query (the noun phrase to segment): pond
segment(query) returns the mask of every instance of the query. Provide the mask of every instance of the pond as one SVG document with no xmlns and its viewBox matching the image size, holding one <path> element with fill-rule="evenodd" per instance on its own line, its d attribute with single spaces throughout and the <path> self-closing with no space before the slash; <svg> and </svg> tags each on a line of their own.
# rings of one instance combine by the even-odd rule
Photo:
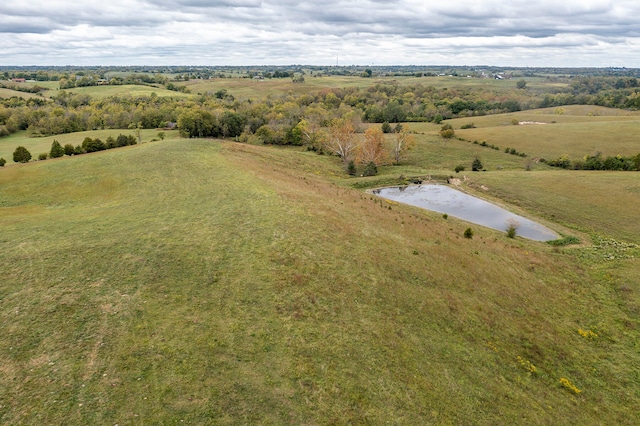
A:
<svg viewBox="0 0 640 426">
<path fill-rule="evenodd" d="M 510 223 L 516 224 L 518 236 L 537 241 L 547 241 L 559 238 L 558 234 L 542 225 L 523 217 L 510 212 L 496 205 L 447 186 L 436 184 L 429 184 L 425 185 L 416 185 L 382 188 L 371 191 L 377 195 L 386 199 L 438 212 L 452 216 L 477 224 L 505 232 Z"/>
</svg>

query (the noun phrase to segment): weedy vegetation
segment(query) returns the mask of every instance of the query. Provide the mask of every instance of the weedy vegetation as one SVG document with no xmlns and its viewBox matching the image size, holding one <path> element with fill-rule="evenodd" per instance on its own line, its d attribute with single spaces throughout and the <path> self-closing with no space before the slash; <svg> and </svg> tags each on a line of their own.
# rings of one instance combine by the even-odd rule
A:
<svg viewBox="0 0 640 426">
<path fill-rule="evenodd" d="M 36 155 L 79 145 L 85 140 L 135 133 L 136 129 L 95 130 L 31 138 L 23 130 L 0 139 L 0 156 L 8 160 L 0 175 L 0 424 L 305 424 L 638 424 L 640 400 L 640 309 L 639 186 L 636 172 L 556 170 L 538 162 L 525 172 L 522 159 L 503 151 L 507 145 L 534 157 L 555 152 L 584 153 L 561 138 L 546 146 L 513 137 L 512 117 L 539 117 L 536 111 L 450 120 L 457 136 L 491 142 L 503 149 L 485 149 L 455 137 L 442 140 L 440 123 L 408 123 L 416 143 L 397 164 L 379 163 L 371 177 L 347 174 L 349 161 L 300 146 L 277 146 L 237 142 L 233 139 L 181 138 L 177 130 L 140 129 L 141 144 L 23 164 L 11 163 L 12 153 L 19 144 Z M 448 179 L 457 165 L 469 167 L 481 154 L 483 171 L 454 174 L 460 188 L 537 219 L 564 236 L 549 244 L 516 238 L 448 216 L 382 200 L 363 190 L 389 184 L 421 184 Z M 252 85 L 246 96 L 281 90 L 277 84 L 241 78 L 189 83 L 192 93 L 237 84 Z M 580 137 L 571 122 L 572 106 L 566 106 L 554 125 L 562 134 Z M 599 115 L 579 118 L 614 133 L 630 131 L 634 127 L 611 126 Z M 629 149 L 630 138 L 608 138 L 602 152 Z M 544 79 L 527 79 L 527 91 L 543 90 Z M 499 90 L 498 82 L 470 81 L 476 87 Z M 352 86 L 372 84 L 370 79 L 352 77 Z M 450 87 L 455 78 L 434 79 L 435 84 Z M 508 123 L 503 126 L 489 129 L 489 121 Z M 308 77 L 301 86 L 322 81 Z"/>
</svg>

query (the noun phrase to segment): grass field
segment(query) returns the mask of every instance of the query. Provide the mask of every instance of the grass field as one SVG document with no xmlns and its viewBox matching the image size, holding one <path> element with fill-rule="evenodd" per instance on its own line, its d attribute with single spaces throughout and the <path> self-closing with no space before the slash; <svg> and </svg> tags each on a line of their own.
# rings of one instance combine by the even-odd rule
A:
<svg viewBox="0 0 640 426">
<path fill-rule="evenodd" d="M 472 141 L 485 142 L 498 146 L 503 150 L 508 147 L 535 157 L 554 159 L 564 154 L 568 155 L 573 159 L 580 159 L 587 155 L 593 155 L 600 151 L 605 156 L 613 156 L 617 155 L 632 156 L 640 153 L 640 142 L 636 136 L 640 131 L 640 113 L 592 106 L 567 106 L 561 108 L 524 111 L 515 113 L 478 117 L 460 118 L 448 121 L 456 130 L 456 136 Z M 463 125 L 472 123 L 476 128 L 460 129 Z M 512 120 L 529 124 L 512 125 Z M 561 114 L 553 113 L 560 109 Z"/>
<path fill-rule="evenodd" d="M 325 88 L 348 88 L 352 87 L 363 89 L 379 84 L 383 85 L 387 84 L 432 86 L 440 89 L 457 87 L 462 84 L 465 88 L 482 89 L 489 90 L 497 93 L 501 93 L 512 90 L 516 87 L 516 80 L 501 81 L 490 79 L 451 77 L 444 76 L 440 77 L 398 77 L 394 76 L 366 78 L 349 76 L 305 76 L 305 84 L 293 83 L 291 78 L 256 80 L 241 78 L 237 78 L 202 80 L 195 80 L 185 83 L 193 93 L 214 93 L 219 90 L 225 89 L 236 98 L 243 99 L 261 99 L 267 96 L 291 92 L 296 93 L 312 93 Z"/>
<path fill-rule="evenodd" d="M 477 424 L 639 424 L 640 395 L 638 248 L 601 243 L 565 248 L 505 237 L 502 233 L 474 226 L 474 239 L 461 237 L 468 223 L 377 199 L 352 186 L 359 179 L 346 179 L 337 158 L 302 151 L 217 141 L 173 139 L 52 161 L 0 168 L 0 322 L 0 422 L 7 424 Z M 473 186 L 487 185 L 489 195 L 585 234 L 595 229 L 609 241 L 629 234 L 622 210 L 637 211 L 628 197 L 638 196 L 634 173 L 588 176 L 593 192 L 571 186 L 585 176 L 569 173 L 512 170 L 471 175 Z M 453 160 L 453 150 L 475 149 L 465 141 L 443 145 L 427 133 L 421 137 L 409 165 L 382 171 L 392 178 L 399 170 L 423 172 L 438 168 L 430 156 Z M 589 214 L 585 198 L 604 196 L 614 204 Z M 621 215 L 610 224 L 606 211 Z M 557 186 L 542 199 L 546 185 Z M 569 206 L 585 210 L 571 216 Z"/>
<path fill-rule="evenodd" d="M 174 91 L 167 90 L 163 88 L 139 85 L 107 85 L 103 86 L 92 86 L 67 89 L 64 90 L 70 93 L 87 95 L 92 98 L 99 99 L 113 96 L 124 97 L 129 97 L 149 96 L 153 93 L 160 97 L 188 98 L 193 95 Z M 46 96 L 54 97 L 57 93 L 57 91 L 48 91 Z"/>
<path fill-rule="evenodd" d="M 15 90 L 0 87 L 0 98 L 10 98 L 16 96 L 24 99 L 28 99 L 32 98 L 39 97 L 39 96 L 33 93 L 23 92 Z"/>
<path fill-rule="evenodd" d="M 28 136 L 26 131 L 21 131 L 0 139 L 0 158 L 4 158 L 7 162 L 7 165 L 14 164 L 13 159 L 13 153 L 18 146 L 24 146 L 32 155 L 32 161 L 38 158 L 38 154 L 50 152 L 53 141 L 56 140 L 63 146 L 66 144 L 71 144 L 75 146 L 80 145 L 86 137 L 99 138 L 104 142 L 109 136 L 116 138 L 121 134 L 127 135 L 134 134 L 134 131 L 130 129 L 111 129 L 107 130 L 103 130 L 80 132 L 52 136 L 33 138 Z M 152 129 L 141 129 L 141 138 L 143 143 L 154 139 L 158 139 L 158 130 Z M 165 134 L 165 139 L 171 139 L 179 137 L 179 131 L 163 131 Z"/>
</svg>

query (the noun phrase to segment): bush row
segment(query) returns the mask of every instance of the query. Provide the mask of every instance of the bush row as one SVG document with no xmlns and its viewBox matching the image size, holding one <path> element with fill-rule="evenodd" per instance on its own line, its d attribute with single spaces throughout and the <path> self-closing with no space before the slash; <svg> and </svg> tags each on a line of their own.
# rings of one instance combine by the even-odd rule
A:
<svg viewBox="0 0 640 426">
<path fill-rule="evenodd" d="M 49 153 L 42 153 L 38 155 L 38 160 L 45 160 L 48 158 L 58 158 L 67 155 L 67 156 L 78 155 L 137 144 L 139 140 L 133 135 L 125 135 L 121 134 L 116 138 L 109 136 L 103 143 L 102 139 L 86 137 L 81 144 L 75 146 L 71 144 L 66 144 L 63 146 L 56 140 L 53 141 Z M 23 146 L 18 146 L 13 154 L 13 161 L 17 163 L 26 163 L 30 161 L 32 157 L 31 153 Z M 6 162 L 4 159 L 0 159 L 0 166 L 4 166 Z"/>
<path fill-rule="evenodd" d="M 640 171 L 640 153 L 634 156 L 629 157 L 617 156 L 610 156 L 603 158 L 600 152 L 592 156 L 586 156 L 581 160 L 572 161 L 567 155 L 563 155 L 554 160 L 550 160 L 540 159 L 540 161 L 554 167 L 575 170 L 600 170 L 623 171 Z"/>
</svg>

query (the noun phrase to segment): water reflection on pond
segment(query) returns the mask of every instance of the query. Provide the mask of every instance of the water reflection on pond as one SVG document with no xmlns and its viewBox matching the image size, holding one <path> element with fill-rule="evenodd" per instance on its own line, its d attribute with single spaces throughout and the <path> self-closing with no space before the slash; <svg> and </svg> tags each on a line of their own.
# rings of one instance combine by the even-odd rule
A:
<svg viewBox="0 0 640 426">
<path fill-rule="evenodd" d="M 373 193 L 383 198 L 446 214 L 474 223 L 495 229 L 505 231 L 510 223 L 517 223 L 517 235 L 536 241 L 546 241 L 560 238 L 555 232 L 539 224 L 528 219 L 510 212 L 493 204 L 452 188 L 445 185 L 430 184 L 426 185 L 416 185 L 375 189 Z"/>
</svg>

